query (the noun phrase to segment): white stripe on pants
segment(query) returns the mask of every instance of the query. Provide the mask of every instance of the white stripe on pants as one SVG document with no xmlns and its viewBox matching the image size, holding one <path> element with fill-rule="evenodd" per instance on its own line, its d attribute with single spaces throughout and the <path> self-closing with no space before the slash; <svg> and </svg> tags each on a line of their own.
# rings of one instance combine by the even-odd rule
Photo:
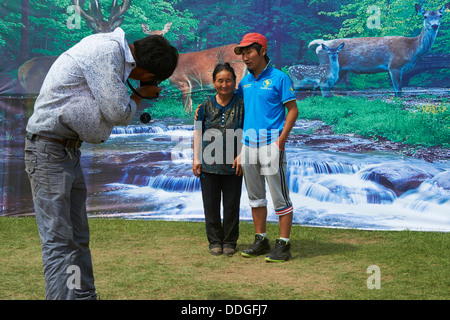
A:
<svg viewBox="0 0 450 320">
<path fill-rule="evenodd" d="M 289 194 L 286 171 L 286 161 L 285 152 L 279 149 L 276 143 L 274 142 L 271 144 L 259 147 L 250 147 L 243 144 L 241 156 L 241 163 L 244 175 L 245 183 L 249 199 L 249 203 L 251 207 L 263 207 L 267 205 L 265 183 L 267 181 L 275 210 L 277 214 L 282 215 L 292 212 L 292 205 Z"/>
</svg>

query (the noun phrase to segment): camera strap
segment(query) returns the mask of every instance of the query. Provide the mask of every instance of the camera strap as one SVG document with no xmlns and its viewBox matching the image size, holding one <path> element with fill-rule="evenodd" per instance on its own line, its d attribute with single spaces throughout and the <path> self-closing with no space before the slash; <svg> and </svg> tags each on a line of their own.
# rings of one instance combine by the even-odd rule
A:
<svg viewBox="0 0 450 320">
<path fill-rule="evenodd" d="M 145 112 L 143 112 L 140 117 L 140 121 L 145 124 L 149 123 L 151 120 L 151 116 L 149 113 Z M 145 97 L 141 95 L 135 90 L 127 78 L 127 83 L 132 92 L 143 99 L 147 99 L 149 100 L 157 98 L 155 97 Z"/>
</svg>

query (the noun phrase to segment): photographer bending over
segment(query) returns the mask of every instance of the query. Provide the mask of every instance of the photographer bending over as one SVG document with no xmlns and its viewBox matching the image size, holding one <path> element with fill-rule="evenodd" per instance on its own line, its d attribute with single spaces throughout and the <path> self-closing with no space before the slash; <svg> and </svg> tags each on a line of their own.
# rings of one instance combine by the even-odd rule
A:
<svg viewBox="0 0 450 320">
<path fill-rule="evenodd" d="M 125 83 L 128 78 L 148 82 L 153 80 L 160 81 L 169 78 L 177 66 L 178 58 L 178 51 L 162 36 L 152 35 L 130 44 L 126 42 L 124 30 L 117 28 L 114 32 L 94 34 L 85 38 L 63 54 L 54 62 L 45 79 L 34 107 L 34 112 L 28 121 L 25 148 L 25 164 L 31 185 L 38 229 L 41 240 L 44 272 L 47 299 L 96 299 L 89 241 L 89 229 L 86 208 L 87 189 L 80 162 L 80 148 L 83 142 L 99 144 L 106 141 L 115 125 L 127 125 L 134 116 L 142 96 L 156 97 L 162 89 L 154 85 L 137 88 L 139 95 L 133 94 L 129 97 Z M 73 272 L 78 272 L 79 281 L 70 282 Z"/>
</svg>

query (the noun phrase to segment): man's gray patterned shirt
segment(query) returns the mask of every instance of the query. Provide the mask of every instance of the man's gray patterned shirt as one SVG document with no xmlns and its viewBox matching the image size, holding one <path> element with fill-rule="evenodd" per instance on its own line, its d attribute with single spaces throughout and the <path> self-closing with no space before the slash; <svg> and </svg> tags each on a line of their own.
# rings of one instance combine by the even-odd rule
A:
<svg viewBox="0 0 450 320">
<path fill-rule="evenodd" d="M 85 38 L 63 54 L 54 62 L 45 79 L 34 107 L 34 112 L 28 122 L 27 131 L 31 133 L 55 138 L 78 139 L 91 143 L 102 143 L 108 139 L 114 126 L 119 125 L 127 125 L 133 117 L 136 111 L 136 103 L 130 99 L 125 82 L 131 71 L 136 65 L 125 37 L 125 33 L 121 28 L 117 28 L 114 32 L 94 34 Z"/>
</svg>

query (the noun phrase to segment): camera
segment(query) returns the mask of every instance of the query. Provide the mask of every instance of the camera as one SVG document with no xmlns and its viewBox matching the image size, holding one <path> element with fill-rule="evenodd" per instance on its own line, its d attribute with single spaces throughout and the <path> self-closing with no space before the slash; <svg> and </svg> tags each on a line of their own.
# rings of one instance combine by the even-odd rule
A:
<svg viewBox="0 0 450 320">
<path fill-rule="evenodd" d="M 147 86 L 159 86 L 160 82 L 156 80 L 152 80 L 147 82 L 141 81 L 140 82 L 140 87 Z M 159 93 L 155 96 L 157 97 L 144 97 L 142 98 L 150 100 L 154 99 L 157 99 L 159 97 Z"/>
</svg>

